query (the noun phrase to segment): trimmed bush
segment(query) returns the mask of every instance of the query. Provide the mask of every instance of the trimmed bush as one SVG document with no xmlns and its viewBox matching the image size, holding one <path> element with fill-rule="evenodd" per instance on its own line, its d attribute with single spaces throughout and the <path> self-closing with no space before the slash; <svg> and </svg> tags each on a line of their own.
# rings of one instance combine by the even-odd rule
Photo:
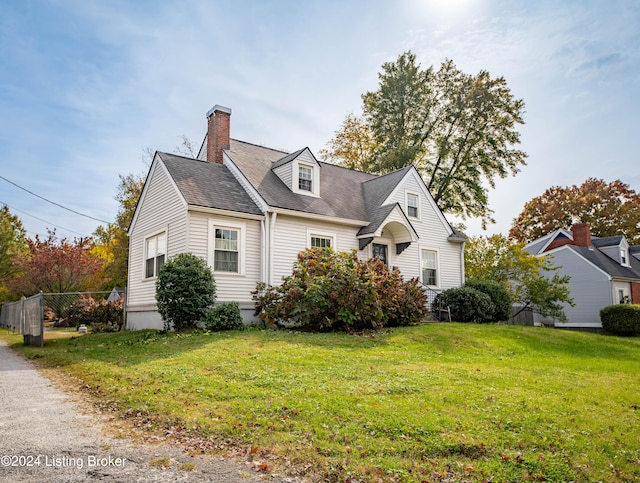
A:
<svg viewBox="0 0 640 483">
<path fill-rule="evenodd" d="M 214 278 L 210 268 L 203 259 L 190 253 L 182 253 L 164 263 L 160 270 L 156 282 L 156 297 L 158 309 L 164 323 L 164 329 L 179 331 L 195 328 L 199 322 L 204 321 L 208 311 L 214 305 L 216 288 Z"/>
<path fill-rule="evenodd" d="M 451 320 L 459 322 L 467 322 L 484 323 L 491 322 L 494 311 L 493 305 L 491 299 L 488 295 L 473 288 L 464 286 L 462 287 L 445 290 L 436 296 L 433 302 L 433 307 L 449 307 L 451 312 Z"/>
<path fill-rule="evenodd" d="M 253 297 L 256 302 L 255 313 L 268 325 L 283 323 L 293 323 L 312 331 L 358 331 L 368 329 L 378 329 L 386 325 L 409 325 L 422 320 L 426 315 L 426 294 L 416 280 L 404 282 L 397 270 L 391 271 L 378 259 L 360 260 L 356 251 L 335 253 L 332 249 L 311 249 L 299 253 L 291 275 L 285 278 L 280 286 L 275 286 L 259 283 Z"/>
<path fill-rule="evenodd" d="M 493 310 L 488 320 L 496 322 L 510 320 L 512 313 L 512 298 L 506 287 L 502 284 L 493 280 L 483 279 L 470 279 L 463 286 L 472 288 L 488 295 L 491 299 L 493 306 Z"/>
<path fill-rule="evenodd" d="M 616 304 L 604 307 L 600 312 L 600 317 L 603 329 L 610 333 L 623 336 L 640 335 L 640 305 L 622 304 Z"/>
<path fill-rule="evenodd" d="M 217 331 L 241 329 L 244 325 L 240 310 L 239 304 L 235 302 L 225 302 L 217 305 L 210 309 L 207 313 L 204 323 L 206 329 L 212 331 Z"/>
</svg>

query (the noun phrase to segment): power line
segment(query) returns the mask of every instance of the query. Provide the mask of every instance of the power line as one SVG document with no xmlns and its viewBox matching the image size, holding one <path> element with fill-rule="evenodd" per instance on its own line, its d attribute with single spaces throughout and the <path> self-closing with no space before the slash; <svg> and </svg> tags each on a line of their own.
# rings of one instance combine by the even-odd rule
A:
<svg viewBox="0 0 640 483">
<path fill-rule="evenodd" d="M 0 175 L 0 179 L 2 179 L 7 182 L 28 193 L 45 201 L 66 210 L 83 217 L 89 218 L 99 222 L 109 224 L 111 222 L 93 217 L 79 212 L 52 201 L 29 190 L 15 183 Z"/>
<path fill-rule="evenodd" d="M 52 226 L 71 233 L 76 234 L 82 237 L 85 237 L 85 235 L 75 231 L 55 224 L 47 220 L 38 217 L 27 212 L 14 207 L 0 200 L 0 205 L 5 205 L 13 210 L 17 211 L 33 218 L 51 225 Z"/>
</svg>

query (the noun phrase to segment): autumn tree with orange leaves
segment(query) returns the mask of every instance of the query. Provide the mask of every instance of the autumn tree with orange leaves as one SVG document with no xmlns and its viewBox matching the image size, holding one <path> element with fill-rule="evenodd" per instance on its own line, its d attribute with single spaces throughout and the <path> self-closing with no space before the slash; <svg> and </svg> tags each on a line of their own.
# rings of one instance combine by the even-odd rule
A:
<svg viewBox="0 0 640 483">
<path fill-rule="evenodd" d="M 555 186 L 548 189 L 541 195 L 527 202 L 522 212 L 513 222 L 509 235 L 511 239 L 522 242 L 529 242 L 560 228 L 570 229 L 574 223 L 589 223 L 593 235 L 600 237 L 624 235 L 631 244 L 640 244 L 640 195 L 619 179 L 609 183 L 601 179 L 589 178 L 580 186 L 575 185 L 568 187 Z"/>
<path fill-rule="evenodd" d="M 11 279 L 8 283 L 12 293 L 17 296 L 29 296 L 42 291 L 46 293 L 56 293 L 91 290 L 95 290 L 101 283 L 100 274 L 105 260 L 90 253 L 95 243 L 91 238 L 83 238 L 70 241 L 65 238 L 58 240 L 55 231 L 49 231 L 47 239 L 42 239 L 37 235 L 34 240 L 27 240 L 28 250 L 14 261 L 18 274 Z"/>
</svg>

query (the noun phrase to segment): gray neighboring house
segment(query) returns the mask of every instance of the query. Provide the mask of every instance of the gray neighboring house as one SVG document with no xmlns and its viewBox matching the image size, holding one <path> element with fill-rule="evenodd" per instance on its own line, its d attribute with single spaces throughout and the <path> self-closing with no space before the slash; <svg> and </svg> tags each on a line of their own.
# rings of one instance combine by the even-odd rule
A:
<svg viewBox="0 0 640 483">
<path fill-rule="evenodd" d="M 167 258 L 183 252 L 191 252 L 205 259 L 214 271 L 218 301 L 237 301 L 247 321 L 253 318 L 252 292 L 260 280 L 275 285 L 289 274 L 299 252 L 309 247 L 331 247 L 337 250 L 356 250 L 361 258 L 379 257 L 391 267 L 398 267 L 405 278 L 417 277 L 427 286 L 436 291 L 461 285 L 464 281 L 464 245 L 466 237 L 452 228 L 436 204 L 415 168 L 407 167 L 384 176 L 377 176 L 318 161 L 308 147 L 289 153 L 229 138 L 231 109 L 216 105 L 207 113 L 208 129 L 197 159 L 156 152 L 129 230 L 130 246 L 126 309 L 128 329 L 163 328 L 155 303 L 155 282 L 158 271 Z"/>
<path fill-rule="evenodd" d="M 602 308 L 608 305 L 620 303 L 640 304 L 640 246 L 630 246 L 624 236 L 597 237 L 591 235 L 589 224 L 575 224 L 571 230 L 559 229 L 526 245 L 525 249 L 535 255 L 552 255 L 555 266 L 560 266 L 558 273 L 571 276 L 570 284 L 571 294 L 576 304 L 575 308 L 567 305 L 564 309 L 568 319 L 567 323 L 555 323 L 557 327 L 601 329 L 599 313 Z"/>
</svg>

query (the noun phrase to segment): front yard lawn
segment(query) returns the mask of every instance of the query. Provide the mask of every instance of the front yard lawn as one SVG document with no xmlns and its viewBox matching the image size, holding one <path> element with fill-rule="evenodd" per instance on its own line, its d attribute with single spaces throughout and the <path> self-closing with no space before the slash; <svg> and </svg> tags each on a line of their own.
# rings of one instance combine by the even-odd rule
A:
<svg viewBox="0 0 640 483">
<path fill-rule="evenodd" d="M 540 328 L 496 325 L 430 324 L 361 336 L 250 330 L 222 333 L 167 334 L 153 331 L 95 334 L 69 339 L 47 340 L 44 348 L 22 347 L 20 338 L 2 333 L 22 354 L 54 372 L 71 376 L 74 386 L 90 392 L 97 405 L 131 420 L 136 426 L 180 439 L 191 448 L 247 456 L 262 470 L 306 475 L 324 481 L 492 481 L 640 481 L 640 338 L 623 338 Z"/>
</svg>

